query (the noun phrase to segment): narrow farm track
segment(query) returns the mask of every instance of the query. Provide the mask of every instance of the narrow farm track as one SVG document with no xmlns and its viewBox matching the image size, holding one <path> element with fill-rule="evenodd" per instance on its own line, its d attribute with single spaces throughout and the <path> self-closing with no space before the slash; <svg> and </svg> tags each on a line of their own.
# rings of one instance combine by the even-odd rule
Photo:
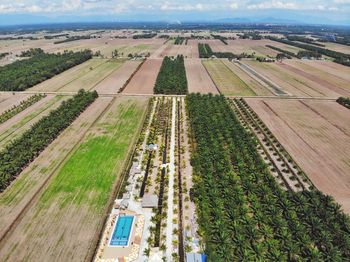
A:
<svg viewBox="0 0 350 262">
<path fill-rule="evenodd" d="M 181 142 L 182 118 L 181 109 L 184 102 L 182 98 L 179 98 L 177 102 L 177 137 L 177 160 L 178 166 L 177 170 L 178 188 L 178 242 L 179 242 L 178 246 L 179 262 L 184 262 L 185 260 L 184 239 L 183 212 L 183 200 L 182 177 L 181 154 Z"/>
<path fill-rule="evenodd" d="M 113 103 L 114 99 L 107 99 L 103 98 L 96 101 L 66 130 L 46 149 L 42 152 L 38 159 L 25 169 L 19 177 L 1 196 L 0 203 L 2 207 L 0 212 L 1 216 L 0 241 L 0 254 L 5 243 L 25 215 L 36 202 L 43 192 L 47 185 L 70 155 L 78 146 L 84 138 L 89 129 L 97 122 Z M 30 177 L 33 173 L 41 178 L 36 180 L 40 183 L 33 184 Z M 50 174 L 40 173 L 40 169 L 46 169 L 50 167 Z M 26 192 L 28 189 L 21 193 L 23 184 L 27 184 L 30 188 L 28 192 Z M 63 157 L 55 160 L 59 151 L 64 151 Z M 50 160 L 53 161 L 54 165 L 50 165 Z M 20 193 L 20 198 L 14 194 Z M 87 118 L 92 121 L 86 121 Z"/>
<path fill-rule="evenodd" d="M 173 240 L 173 215 L 174 206 L 173 208 L 174 190 L 174 186 L 175 164 L 175 145 L 176 139 L 175 135 L 176 129 L 177 103 L 177 99 L 173 97 L 172 102 L 171 124 L 170 147 L 169 152 L 170 160 L 168 165 L 169 169 L 168 176 L 169 174 L 168 195 L 168 205 L 167 216 L 166 225 L 167 223 L 166 232 L 166 255 L 167 261 L 171 261 L 172 258 L 173 248 L 172 249 L 173 244 L 172 240 Z"/>
</svg>

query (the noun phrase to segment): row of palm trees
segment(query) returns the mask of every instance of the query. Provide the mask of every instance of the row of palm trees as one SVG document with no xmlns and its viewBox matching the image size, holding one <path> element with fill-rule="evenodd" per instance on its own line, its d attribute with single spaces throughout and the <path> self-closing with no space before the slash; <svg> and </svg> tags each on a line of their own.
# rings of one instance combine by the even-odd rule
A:
<svg viewBox="0 0 350 262">
<path fill-rule="evenodd" d="M 32 96 L 31 96 L 27 99 L 20 102 L 20 104 L 16 105 L 15 105 L 11 108 L 7 110 L 0 115 L 0 124 L 4 123 L 5 122 L 14 116 L 23 111 L 40 100 L 46 96 L 47 95 L 40 94 L 36 94 Z"/>
<path fill-rule="evenodd" d="M 182 95 L 188 93 L 188 86 L 185 67 L 184 63 L 184 59 L 183 55 L 178 55 L 175 59 L 167 56 L 163 59 L 162 65 L 158 74 L 154 88 L 154 92 L 157 94 L 169 94 Z"/>
<path fill-rule="evenodd" d="M 20 137 L 14 140 L 0 152 L 0 192 L 7 188 L 11 181 L 15 179 L 18 174 L 44 150 L 54 139 L 78 117 L 98 96 L 97 92 L 86 92 L 80 89 L 79 93 L 69 100 L 65 101 L 56 109 L 52 111 L 46 116 L 42 118 L 37 122 Z"/>
<path fill-rule="evenodd" d="M 44 53 L 36 55 L 28 59 L 20 60 L 16 61 L 13 63 L 0 67 L 0 91 L 22 91 L 46 80 L 74 66 L 82 63 L 92 58 L 92 54 L 91 49 L 77 52 L 67 51 L 55 54 Z"/>
<path fill-rule="evenodd" d="M 194 170 L 194 184 L 193 193 L 197 208 L 200 233 L 205 243 L 207 253 L 210 261 L 267 260 L 285 260 L 296 261 L 308 259 L 315 260 L 328 260 L 337 261 L 347 259 L 350 255 L 350 226 L 349 219 L 331 197 L 327 196 L 316 190 L 308 192 L 295 193 L 282 190 L 268 170 L 256 149 L 257 142 L 245 130 L 223 96 L 192 94 L 186 97 L 195 149 L 191 160 Z"/>
</svg>

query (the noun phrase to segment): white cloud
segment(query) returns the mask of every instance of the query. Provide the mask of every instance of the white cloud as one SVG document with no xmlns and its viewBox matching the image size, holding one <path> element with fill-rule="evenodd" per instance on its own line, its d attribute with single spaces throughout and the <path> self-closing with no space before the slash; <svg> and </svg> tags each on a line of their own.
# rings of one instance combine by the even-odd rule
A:
<svg viewBox="0 0 350 262">
<path fill-rule="evenodd" d="M 238 3 L 234 2 L 233 1 L 230 5 L 230 8 L 233 9 L 238 9 Z"/>
<path fill-rule="evenodd" d="M 293 2 L 287 2 L 277 1 L 273 0 L 273 1 L 259 3 L 257 4 L 253 4 L 247 5 L 247 9 L 285 9 L 294 10 L 299 9 L 297 4 Z"/>
</svg>

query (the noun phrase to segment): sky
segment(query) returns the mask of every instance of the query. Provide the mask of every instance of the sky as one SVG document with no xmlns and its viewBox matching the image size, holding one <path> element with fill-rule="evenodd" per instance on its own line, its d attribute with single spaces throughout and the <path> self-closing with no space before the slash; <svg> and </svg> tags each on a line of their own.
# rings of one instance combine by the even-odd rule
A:
<svg viewBox="0 0 350 262">
<path fill-rule="evenodd" d="M 214 1 L 192 0 L 183 1 L 183 0 L 170 1 L 156 0 L 152 1 L 140 0 L 23 0 L 0 0 L 0 24 L 25 24 L 47 22 L 77 22 L 128 21 L 158 21 L 175 22 L 179 21 L 183 22 L 190 21 L 220 21 L 224 19 L 234 19 L 239 22 L 290 22 L 326 24 L 341 24 L 350 25 L 350 0 L 310 0 L 306 1 L 298 0 L 261 0 L 226 0 Z"/>
</svg>

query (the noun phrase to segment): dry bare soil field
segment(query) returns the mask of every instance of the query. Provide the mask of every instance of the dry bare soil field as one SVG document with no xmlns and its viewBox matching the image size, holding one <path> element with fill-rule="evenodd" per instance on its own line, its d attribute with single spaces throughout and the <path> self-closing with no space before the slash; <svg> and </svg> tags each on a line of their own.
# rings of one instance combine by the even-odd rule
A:
<svg viewBox="0 0 350 262">
<path fill-rule="evenodd" d="M 159 71 L 162 64 L 162 59 L 150 58 L 144 63 L 128 84 L 124 90 L 123 93 L 135 94 L 153 94 L 153 90 L 156 80 Z"/>
<path fill-rule="evenodd" d="M 107 206 L 112 197 L 112 192 L 119 180 L 126 162 L 139 133 L 146 110 L 147 98 L 115 98 L 109 97 L 98 99 L 33 162 L 20 175 L 2 194 L 0 200 L 0 234 L 1 238 L 0 247 L 0 257 L 7 261 L 27 260 L 32 261 L 47 261 L 53 258 L 63 261 L 81 261 L 93 256 L 94 247 L 97 243 Z"/>
<path fill-rule="evenodd" d="M 347 80 L 345 76 L 338 76 L 343 71 L 349 71 L 345 66 L 340 66 L 341 70 L 336 74 L 316 65 L 311 66 L 305 62 L 292 59 L 294 60 L 284 60 L 283 62 L 267 63 L 262 63 L 255 61 L 250 61 L 246 60 L 242 62 L 251 67 L 260 74 L 271 80 L 290 94 L 302 97 L 326 97 L 337 98 L 340 96 L 350 96 L 349 80 Z"/>
<path fill-rule="evenodd" d="M 334 101 L 314 100 L 304 99 L 268 99 L 246 98 L 248 103 L 287 150 L 293 158 L 305 172 L 317 188 L 326 194 L 332 195 L 343 207 L 346 212 L 350 213 L 350 156 L 349 152 L 350 144 L 350 117 L 349 110 Z"/>
<path fill-rule="evenodd" d="M 185 59 L 186 77 L 187 75 L 188 86 L 189 92 L 196 93 L 196 92 L 203 93 L 210 93 L 217 94 L 218 92 L 217 88 L 212 80 L 208 74 L 200 59 Z"/>
</svg>

